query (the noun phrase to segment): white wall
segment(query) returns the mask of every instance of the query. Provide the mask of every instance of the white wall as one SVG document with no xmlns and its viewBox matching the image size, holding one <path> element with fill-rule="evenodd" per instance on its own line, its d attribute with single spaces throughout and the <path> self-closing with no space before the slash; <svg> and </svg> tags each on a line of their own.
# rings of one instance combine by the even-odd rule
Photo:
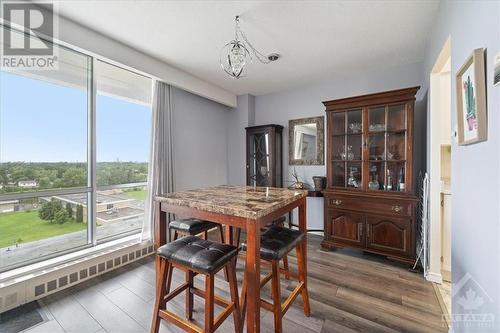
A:
<svg viewBox="0 0 500 333">
<path fill-rule="evenodd" d="M 174 146 L 174 173 L 175 177 L 174 190 L 181 190 L 214 185 L 226 184 L 228 175 L 227 162 L 227 140 L 226 129 L 228 121 L 228 116 L 235 112 L 230 108 L 177 88 L 173 88 L 172 98 L 173 104 L 173 116 L 174 130 L 173 134 Z"/>
<path fill-rule="evenodd" d="M 473 291 L 477 291 L 484 302 L 474 313 L 491 314 L 496 316 L 492 327 L 479 327 L 477 323 L 467 327 L 459 323 L 454 323 L 454 332 L 498 332 L 500 328 L 500 312 L 499 308 L 500 296 L 500 193 L 499 186 L 500 144 L 499 132 L 500 88 L 492 86 L 494 55 L 500 51 L 500 1 L 442 1 L 439 10 L 435 25 L 431 30 L 425 62 L 425 81 L 423 89 L 427 91 L 429 84 L 429 77 L 433 65 L 448 36 L 451 36 L 451 59 L 452 87 L 455 87 L 455 74 L 475 48 L 487 48 L 486 57 L 486 71 L 488 119 L 488 141 L 470 146 L 459 146 L 453 141 L 452 146 L 452 171 L 453 179 L 451 190 L 453 196 L 452 211 L 452 282 L 456 283 L 469 273 L 488 295 L 484 295 L 477 287 L 472 286 Z M 455 284 L 451 291 L 456 294 L 452 300 L 452 312 L 456 314 L 467 313 L 466 309 L 461 306 L 459 300 L 469 288 L 460 289 Z M 456 123 L 456 92 L 452 89 L 451 103 L 452 107 L 452 130 Z"/>
</svg>

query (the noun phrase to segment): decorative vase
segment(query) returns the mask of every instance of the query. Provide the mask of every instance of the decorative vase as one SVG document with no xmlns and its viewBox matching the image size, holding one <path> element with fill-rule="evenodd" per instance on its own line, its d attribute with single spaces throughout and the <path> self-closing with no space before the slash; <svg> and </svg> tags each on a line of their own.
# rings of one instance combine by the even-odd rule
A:
<svg viewBox="0 0 500 333">
<path fill-rule="evenodd" d="M 326 177 L 322 176 L 313 176 L 312 178 L 314 183 L 314 187 L 315 191 L 322 191 L 326 186 Z"/>
</svg>

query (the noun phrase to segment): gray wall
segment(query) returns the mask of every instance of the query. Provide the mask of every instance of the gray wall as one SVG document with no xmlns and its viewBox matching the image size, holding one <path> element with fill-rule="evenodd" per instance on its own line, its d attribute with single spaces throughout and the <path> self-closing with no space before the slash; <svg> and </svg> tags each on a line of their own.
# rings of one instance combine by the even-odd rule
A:
<svg viewBox="0 0 500 333">
<path fill-rule="evenodd" d="M 423 63 L 417 63 L 398 67 L 366 71 L 339 73 L 332 77 L 312 85 L 299 87 L 291 90 L 258 96 L 244 95 L 238 97 L 238 108 L 228 115 L 228 181 L 232 184 L 245 184 L 245 134 L 244 127 L 248 126 L 270 124 L 279 124 L 285 127 L 283 135 L 283 175 L 284 185 L 290 184 L 292 168 L 288 167 L 288 120 L 293 119 L 325 115 L 324 107 L 321 102 L 327 100 L 408 87 L 419 86 L 423 80 Z M 420 93 L 417 96 L 416 110 L 415 153 L 418 164 L 417 169 L 425 168 L 426 116 L 426 94 Z M 323 201 L 317 198 L 308 198 L 308 227 L 312 229 L 323 229 Z M 326 166 L 295 166 L 300 179 L 312 185 L 312 176 L 319 175 L 326 175 Z"/>
<path fill-rule="evenodd" d="M 429 85 L 429 76 L 433 66 L 447 38 L 451 35 L 451 55 L 452 87 L 456 85 L 455 74 L 475 48 L 486 48 L 486 68 L 488 123 L 488 141 L 470 146 L 459 146 L 453 141 L 452 146 L 452 260 L 452 279 L 455 284 L 468 274 L 485 290 L 486 296 L 472 281 L 460 290 L 455 285 L 452 309 L 455 314 L 468 313 L 460 304 L 459 300 L 470 287 L 482 297 L 484 302 L 476 311 L 484 314 L 491 313 L 495 315 L 494 327 L 479 327 L 475 324 L 467 328 L 458 323 L 454 324 L 454 332 L 500 332 L 500 312 L 499 308 L 500 296 L 500 258 L 499 165 L 500 153 L 499 149 L 500 87 L 493 87 L 492 81 L 494 56 L 500 51 L 500 1 L 441 1 L 436 23 L 431 32 L 425 62 L 425 91 Z M 456 123 L 456 89 L 452 89 L 452 130 Z"/>
<path fill-rule="evenodd" d="M 227 120 L 228 122 L 227 131 L 228 165 L 228 183 L 234 185 L 242 185 L 246 184 L 246 136 L 245 127 L 252 126 L 255 120 L 255 97 L 247 94 L 236 97 L 238 105 L 232 112 L 229 112 Z"/>
<path fill-rule="evenodd" d="M 422 72 L 422 62 L 393 68 L 376 69 L 369 71 L 339 73 L 323 82 L 282 92 L 259 96 L 255 100 L 255 125 L 275 123 L 284 126 L 283 156 L 284 166 L 284 181 L 291 180 L 291 173 L 294 167 L 288 168 L 288 120 L 293 119 L 317 116 L 325 116 L 325 111 L 322 101 L 371 93 L 420 85 L 423 79 Z M 425 109 L 425 95 L 419 92 L 417 96 L 416 115 L 416 143 L 425 140 L 425 110 L 421 110 L 423 105 Z M 311 176 L 320 175 L 326 175 L 326 166 L 295 166 L 301 180 L 312 184 Z M 420 144 L 415 146 L 420 150 L 415 152 L 418 157 L 424 152 Z M 416 158 L 416 160 L 422 161 L 423 159 Z"/>
<path fill-rule="evenodd" d="M 172 97 L 173 102 L 174 144 L 174 156 L 175 190 L 180 190 L 215 185 L 226 184 L 228 175 L 227 162 L 227 140 L 226 129 L 228 121 L 228 114 L 233 114 L 234 110 L 220 104 L 177 88 L 173 88 Z"/>
</svg>

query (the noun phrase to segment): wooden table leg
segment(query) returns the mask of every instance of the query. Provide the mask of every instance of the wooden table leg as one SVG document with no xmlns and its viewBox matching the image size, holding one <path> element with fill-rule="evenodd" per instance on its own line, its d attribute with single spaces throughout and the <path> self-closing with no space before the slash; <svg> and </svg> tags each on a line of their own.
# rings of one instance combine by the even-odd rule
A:
<svg viewBox="0 0 500 333">
<path fill-rule="evenodd" d="M 304 281 L 304 286 L 305 290 L 302 293 L 303 300 L 305 305 L 304 309 L 306 316 L 310 316 L 310 308 L 309 304 L 308 295 L 305 291 L 307 288 L 307 223 L 306 219 L 307 213 L 306 202 L 306 198 L 302 198 L 298 208 L 299 210 L 298 214 L 299 220 L 299 230 L 304 233 L 304 237 L 301 243 L 300 247 L 303 254 L 303 268 L 302 272 Z"/>
<path fill-rule="evenodd" d="M 157 222 L 154 226 L 154 244 L 156 250 L 162 245 L 166 244 L 167 228 L 167 213 L 161 210 L 160 204 L 158 204 L 159 214 L 159 218 Z M 160 270 L 160 263 L 161 261 L 157 255 L 156 257 L 155 265 L 156 269 L 156 285 L 158 286 L 162 278 Z"/>
<path fill-rule="evenodd" d="M 245 270 L 247 285 L 247 314 L 246 312 L 247 320 L 247 333 L 256 333 L 260 332 L 260 223 L 255 220 L 247 220 L 246 228 L 247 232 L 247 243 L 246 266 Z"/>
</svg>

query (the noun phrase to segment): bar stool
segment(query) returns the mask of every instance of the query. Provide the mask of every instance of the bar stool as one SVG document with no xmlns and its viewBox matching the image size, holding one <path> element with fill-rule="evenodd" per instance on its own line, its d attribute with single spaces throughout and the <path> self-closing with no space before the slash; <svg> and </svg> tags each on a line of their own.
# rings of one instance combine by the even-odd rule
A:
<svg viewBox="0 0 500 333">
<path fill-rule="evenodd" d="M 203 233 L 203 239 L 208 239 L 208 231 L 213 228 L 217 227 L 220 232 L 220 237 L 221 243 L 224 243 L 224 238 L 222 226 L 221 224 L 215 223 L 194 218 L 186 218 L 184 219 L 178 219 L 174 220 L 169 223 L 169 237 L 171 237 L 171 233 L 173 230 L 174 234 L 172 240 L 176 240 L 179 236 L 192 236 L 197 235 Z"/>
<path fill-rule="evenodd" d="M 189 332 L 214 332 L 232 312 L 236 332 L 240 333 L 242 329 L 242 324 L 237 285 L 235 265 L 235 259 L 239 249 L 231 245 L 222 244 L 194 236 L 187 236 L 166 244 L 157 250 L 157 255 L 160 259 L 159 272 L 160 277 L 157 282 L 154 311 L 151 329 L 151 333 L 158 333 L 160 325 L 160 320 L 163 319 Z M 214 295 L 214 275 L 224 267 L 228 270 L 231 301 Z M 193 294 L 205 299 L 205 320 L 203 329 L 192 322 L 193 304 Z M 186 310 L 185 319 L 167 310 L 167 302 L 186 290 Z M 186 272 L 186 282 L 170 292 L 170 283 L 174 266 Z M 195 274 L 205 274 L 205 290 L 194 287 L 193 278 Z M 225 307 L 221 314 L 220 313 L 214 322 L 214 304 Z"/>
<path fill-rule="evenodd" d="M 289 267 L 288 260 L 288 256 L 286 255 L 281 259 L 283 260 L 284 274 L 286 279 L 289 280 L 290 278 Z M 271 226 L 277 226 L 284 227 L 284 223 L 286 219 L 285 216 L 283 216 L 276 220 L 275 220 L 270 224 L 265 227 L 268 228 Z M 236 228 L 235 235 L 235 246 L 239 246 L 240 242 L 241 232 L 241 228 Z M 266 230 L 268 229 L 263 229 Z"/>
<path fill-rule="evenodd" d="M 272 226 L 261 235 L 260 259 L 271 264 L 271 272 L 262 279 L 260 283 L 261 288 L 271 280 L 272 303 L 262 299 L 260 303 L 261 307 L 274 313 L 274 320 L 275 332 L 282 332 L 282 318 L 298 295 L 300 293 L 302 297 L 304 315 L 310 317 L 310 307 L 307 287 L 306 262 L 301 242 L 305 236 L 302 232 L 278 226 Z M 295 246 L 297 253 L 297 258 L 298 274 L 288 271 L 289 276 L 298 281 L 297 285 L 285 301 L 281 304 L 280 275 L 280 271 L 285 273 L 285 269 L 280 269 L 279 264 L 280 260 L 290 252 Z M 242 290 L 242 303 L 241 305 L 242 313 L 245 313 L 247 296 L 246 294 L 247 282 L 244 276 Z M 246 250 L 246 243 L 242 243 L 242 250 Z"/>
</svg>

